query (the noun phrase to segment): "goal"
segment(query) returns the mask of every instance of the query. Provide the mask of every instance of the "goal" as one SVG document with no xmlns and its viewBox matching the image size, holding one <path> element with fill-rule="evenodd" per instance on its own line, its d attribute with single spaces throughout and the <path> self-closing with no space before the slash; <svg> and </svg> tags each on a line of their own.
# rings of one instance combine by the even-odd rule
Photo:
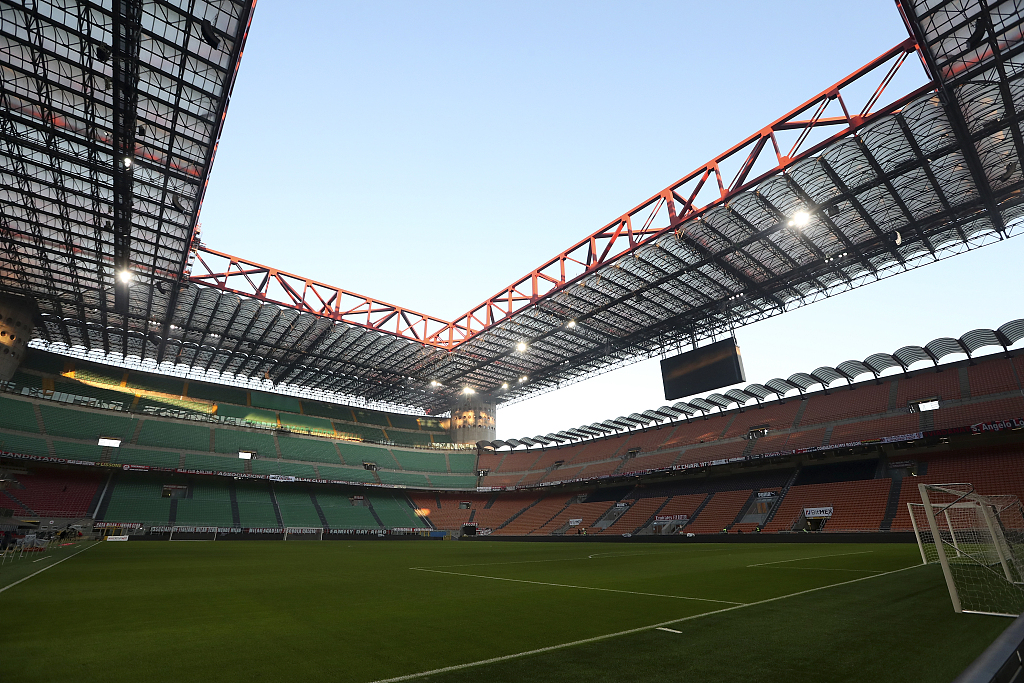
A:
<svg viewBox="0 0 1024 683">
<path fill-rule="evenodd" d="M 908 503 L 910 516 L 924 564 L 937 563 L 941 566 L 955 611 L 1015 617 L 1024 610 L 1024 526 L 1024 510 L 1016 497 L 1009 495 L 981 495 L 968 483 L 918 484 L 922 503 Z"/>
</svg>

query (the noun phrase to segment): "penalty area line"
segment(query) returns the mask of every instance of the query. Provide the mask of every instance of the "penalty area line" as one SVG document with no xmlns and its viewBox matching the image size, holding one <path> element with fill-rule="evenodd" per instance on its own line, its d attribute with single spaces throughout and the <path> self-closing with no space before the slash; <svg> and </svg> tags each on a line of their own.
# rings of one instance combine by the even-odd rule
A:
<svg viewBox="0 0 1024 683">
<path fill-rule="evenodd" d="M 856 552 L 852 552 L 817 556 L 801 558 L 797 558 L 761 563 L 747 565 L 747 567 L 757 567 L 799 561 L 825 558 L 872 553 L 874 551 L 858 551 Z"/>
<path fill-rule="evenodd" d="M 424 568 L 409 568 L 413 570 L 468 577 L 513 582 L 556 587 L 561 587 L 577 589 L 619 593 L 644 596 L 719 603 L 723 604 L 738 605 L 745 604 L 738 602 L 694 597 L 659 594 L 613 589 L 544 582 L 473 574 L 444 571 Z"/>
<path fill-rule="evenodd" d="M 101 543 L 98 541 L 72 554 L 25 577 L 6 586 L 0 588 L 0 593 L 1 593 L 35 576 L 56 566 L 65 561 L 70 559 L 79 554 Z"/>
<path fill-rule="evenodd" d="M 925 565 L 914 564 L 910 566 L 866 577 L 862 577 L 749 603 L 744 603 L 699 614 L 617 632 L 517 653 L 405 675 L 373 681 L 369 683 L 398 683 L 427 676 L 457 671 L 469 668 L 507 661 L 527 656 L 544 653 L 657 629 L 709 616 L 782 600 L 831 588 L 855 583 L 897 573 Z"/>
</svg>

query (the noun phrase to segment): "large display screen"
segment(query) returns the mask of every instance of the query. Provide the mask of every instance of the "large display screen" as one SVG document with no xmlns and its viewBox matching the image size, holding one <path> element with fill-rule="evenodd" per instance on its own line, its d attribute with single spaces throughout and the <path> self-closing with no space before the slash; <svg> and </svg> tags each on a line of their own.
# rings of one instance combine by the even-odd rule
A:
<svg viewBox="0 0 1024 683">
<path fill-rule="evenodd" d="M 661 361 L 661 368 L 666 400 L 673 400 L 717 389 L 746 381 L 739 347 L 732 337 Z"/>
</svg>

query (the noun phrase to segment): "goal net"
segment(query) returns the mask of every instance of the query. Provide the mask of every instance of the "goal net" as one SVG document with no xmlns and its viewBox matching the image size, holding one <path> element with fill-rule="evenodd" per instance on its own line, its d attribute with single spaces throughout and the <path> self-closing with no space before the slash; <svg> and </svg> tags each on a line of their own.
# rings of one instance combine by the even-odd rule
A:
<svg viewBox="0 0 1024 683">
<path fill-rule="evenodd" d="M 1015 617 L 1024 610 L 1024 513 L 1019 499 L 1010 495 L 981 495 L 968 483 L 919 484 L 922 503 L 907 503 L 924 564 L 937 563 L 941 565 L 955 611 L 1011 616 Z"/>
</svg>

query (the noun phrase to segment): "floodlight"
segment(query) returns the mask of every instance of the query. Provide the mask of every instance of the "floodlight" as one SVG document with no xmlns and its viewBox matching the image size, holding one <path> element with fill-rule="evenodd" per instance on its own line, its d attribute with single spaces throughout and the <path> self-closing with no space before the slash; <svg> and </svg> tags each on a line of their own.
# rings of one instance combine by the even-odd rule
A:
<svg viewBox="0 0 1024 683">
<path fill-rule="evenodd" d="M 99 437 L 98 441 L 98 445 L 102 447 L 120 447 L 122 439 Z"/>
<path fill-rule="evenodd" d="M 810 215 L 806 211 L 800 210 L 794 213 L 789 223 L 793 227 L 801 228 L 807 225 L 810 219 Z"/>
<path fill-rule="evenodd" d="M 470 387 L 466 387 L 463 389 L 463 393 L 467 395 L 474 394 L 475 390 Z"/>
<path fill-rule="evenodd" d="M 567 327 L 570 328 L 570 329 L 575 327 L 576 325 L 575 320 L 569 320 L 567 324 Z"/>
<path fill-rule="evenodd" d="M 430 383 L 430 386 L 435 387 L 439 386 L 439 384 L 436 380 L 432 380 Z"/>
<path fill-rule="evenodd" d="M 523 383 L 527 381 L 529 377 L 525 376 L 521 376 L 518 381 L 520 382 L 518 383 Z"/>
<path fill-rule="evenodd" d="M 526 351 L 527 349 L 527 344 L 524 342 L 518 342 L 516 346 L 516 350 L 521 353 Z"/>
<path fill-rule="evenodd" d="M 506 382 L 504 382 L 501 387 L 503 390 L 507 390 L 509 387 L 508 383 Z"/>
<path fill-rule="evenodd" d="M 126 270 L 118 273 L 118 279 L 123 283 L 128 283 L 132 280 L 132 275 L 131 271 Z"/>
<path fill-rule="evenodd" d="M 125 157 L 123 160 L 123 164 L 126 169 L 130 168 L 133 162 L 131 158 L 132 157 Z"/>
</svg>

